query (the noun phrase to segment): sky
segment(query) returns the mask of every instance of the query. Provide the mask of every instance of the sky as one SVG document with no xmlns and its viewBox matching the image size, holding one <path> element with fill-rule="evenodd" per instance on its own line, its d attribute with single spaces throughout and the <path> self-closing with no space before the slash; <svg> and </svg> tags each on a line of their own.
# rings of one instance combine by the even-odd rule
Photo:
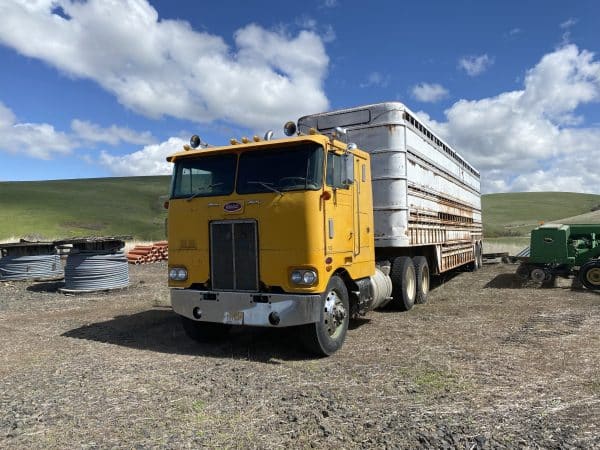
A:
<svg viewBox="0 0 600 450">
<path fill-rule="evenodd" d="M 224 145 L 233 137 L 263 135 L 269 128 L 282 137 L 282 124 L 308 114 L 384 101 L 401 101 L 481 172 L 482 192 L 557 191 L 600 193 L 600 1 L 512 0 L 497 1 L 457 0 L 384 1 L 308 0 L 301 2 L 221 0 L 217 2 L 151 0 L 0 0 L 0 181 L 13 181 L 170 174 L 171 166 L 164 158 L 182 147 L 193 133 L 212 145 Z"/>
</svg>

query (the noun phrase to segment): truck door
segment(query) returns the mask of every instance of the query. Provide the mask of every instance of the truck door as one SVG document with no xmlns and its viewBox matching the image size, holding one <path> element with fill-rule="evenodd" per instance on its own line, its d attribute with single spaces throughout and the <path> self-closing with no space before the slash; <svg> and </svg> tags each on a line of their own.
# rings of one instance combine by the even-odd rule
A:
<svg viewBox="0 0 600 450">
<path fill-rule="evenodd" d="M 354 158 L 350 155 L 346 155 L 328 152 L 327 157 L 326 186 L 333 191 L 331 200 L 325 202 L 325 222 L 326 254 L 333 254 L 345 253 L 348 264 L 352 262 L 352 256 L 355 246 L 355 226 L 354 171 Z"/>
</svg>

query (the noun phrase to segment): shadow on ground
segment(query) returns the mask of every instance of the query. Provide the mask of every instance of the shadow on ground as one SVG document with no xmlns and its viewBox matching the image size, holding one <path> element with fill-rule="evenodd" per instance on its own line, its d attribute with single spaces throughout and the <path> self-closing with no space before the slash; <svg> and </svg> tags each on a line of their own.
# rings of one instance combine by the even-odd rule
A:
<svg viewBox="0 0 600 450">
<path fill-rule="evenodd" d="M 277 329 L 254 327 L 234 327 L 226 337 L 219 340 L 201 343 L 192 340 L 184 332 L 179 317 L 169 308 L 155 308 L 150 310 L 128 315 L 119 316 L 107 321 L 95 323 L 70 330 L 61 335 L 65 337 L 89 340 L 132 348 L 167 353 L 224 358 L 247 359 L 266 363 L 277 364 L 277 359 L 286 360 L 303 360 L 313 358 L 303 349 L 296 328 Z"/>
<path fill-rule="evenodd" d="M 42 292 L 53 293 L 58 292 L 60 288 L 63 288 L 65 284 L 64 281 L 48 281 L 44 282 L 38 282 L 27 287 L 27 291 L 36 292 Z"/>
</svg>

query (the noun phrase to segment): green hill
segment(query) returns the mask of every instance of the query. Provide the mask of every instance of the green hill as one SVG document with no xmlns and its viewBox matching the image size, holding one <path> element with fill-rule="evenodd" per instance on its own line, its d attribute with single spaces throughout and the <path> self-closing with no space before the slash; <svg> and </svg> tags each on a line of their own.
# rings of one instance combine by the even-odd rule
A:
<svg viewBox="0 0 600 450">
<path fill-rule="evenodd" d="M 541 222 L 562 221 L 568 222 L 572 216 L 577 216 L 588 213 L 600 204 L 600 195 L 572 193 L 550 192 L 529 192 L 527 193 L 513 193 L 491 194 L 482 196 L 482 204 L 484 228 L 484 235 L 489 238 L 504 236 L 519 236 L 526 235 Z M 593 220 L 591 216 L 585 215 L 586 220 Z"/>
<path fill-rule="evenodd" d="M 165 235 L 164 224 L 166 213 L 162 206 L 169 189 L 170 177 L 166 176 L 88 179 L 30 182 L 0 182 L 0 240 L 30 236 L 49 239 L 66 237 L 95 235 L 102 236 L 127 234 L 141 240 L 152 240 L 163 239 Z M 525 236 L 541 222 L 562 221 L 569 223 L 576 221 L 600 222 L 600 214 L 586 214 L 600 204 L 600 195 L 569 193 L 542 192 L 538 193 L 509 193 L 484 195 L 482 199 L 484 230 L 486 238 L 509 236 Z"/>
<path fill-rule="evenodd" d="M 169 191 L 170 176 L 146 177 L 86 179 L 30 182 L 0 182 L 0 239 L 20 238 L 26 236 L 49 239 L 76 236 L 84 236 L 133 235 L 136 239 L 151 240 L 163 239 L 165 235 L 164 224 L 166 213 L 162 205 Z"/>
</svg>

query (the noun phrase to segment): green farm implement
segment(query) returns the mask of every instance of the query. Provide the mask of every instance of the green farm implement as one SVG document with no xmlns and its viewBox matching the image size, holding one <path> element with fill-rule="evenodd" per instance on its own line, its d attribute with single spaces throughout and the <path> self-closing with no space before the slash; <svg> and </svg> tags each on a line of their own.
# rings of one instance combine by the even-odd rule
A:
<svg viewBox="0 0 600 450">
<path fill-rule="evenodd" d="M 593 290 L 600 290 L 600 225 L 588 224 L 567 225 L 555 224 L 545 224 L 531 231 L 529 255 L 520 257 L 521 263 L 517 270 L 517 275 L 524 280 L 530 279 L 539 282 L 552 283 L 556 277 L 569 277 L 576 274 L 584 287 Z"/>
</svg>

